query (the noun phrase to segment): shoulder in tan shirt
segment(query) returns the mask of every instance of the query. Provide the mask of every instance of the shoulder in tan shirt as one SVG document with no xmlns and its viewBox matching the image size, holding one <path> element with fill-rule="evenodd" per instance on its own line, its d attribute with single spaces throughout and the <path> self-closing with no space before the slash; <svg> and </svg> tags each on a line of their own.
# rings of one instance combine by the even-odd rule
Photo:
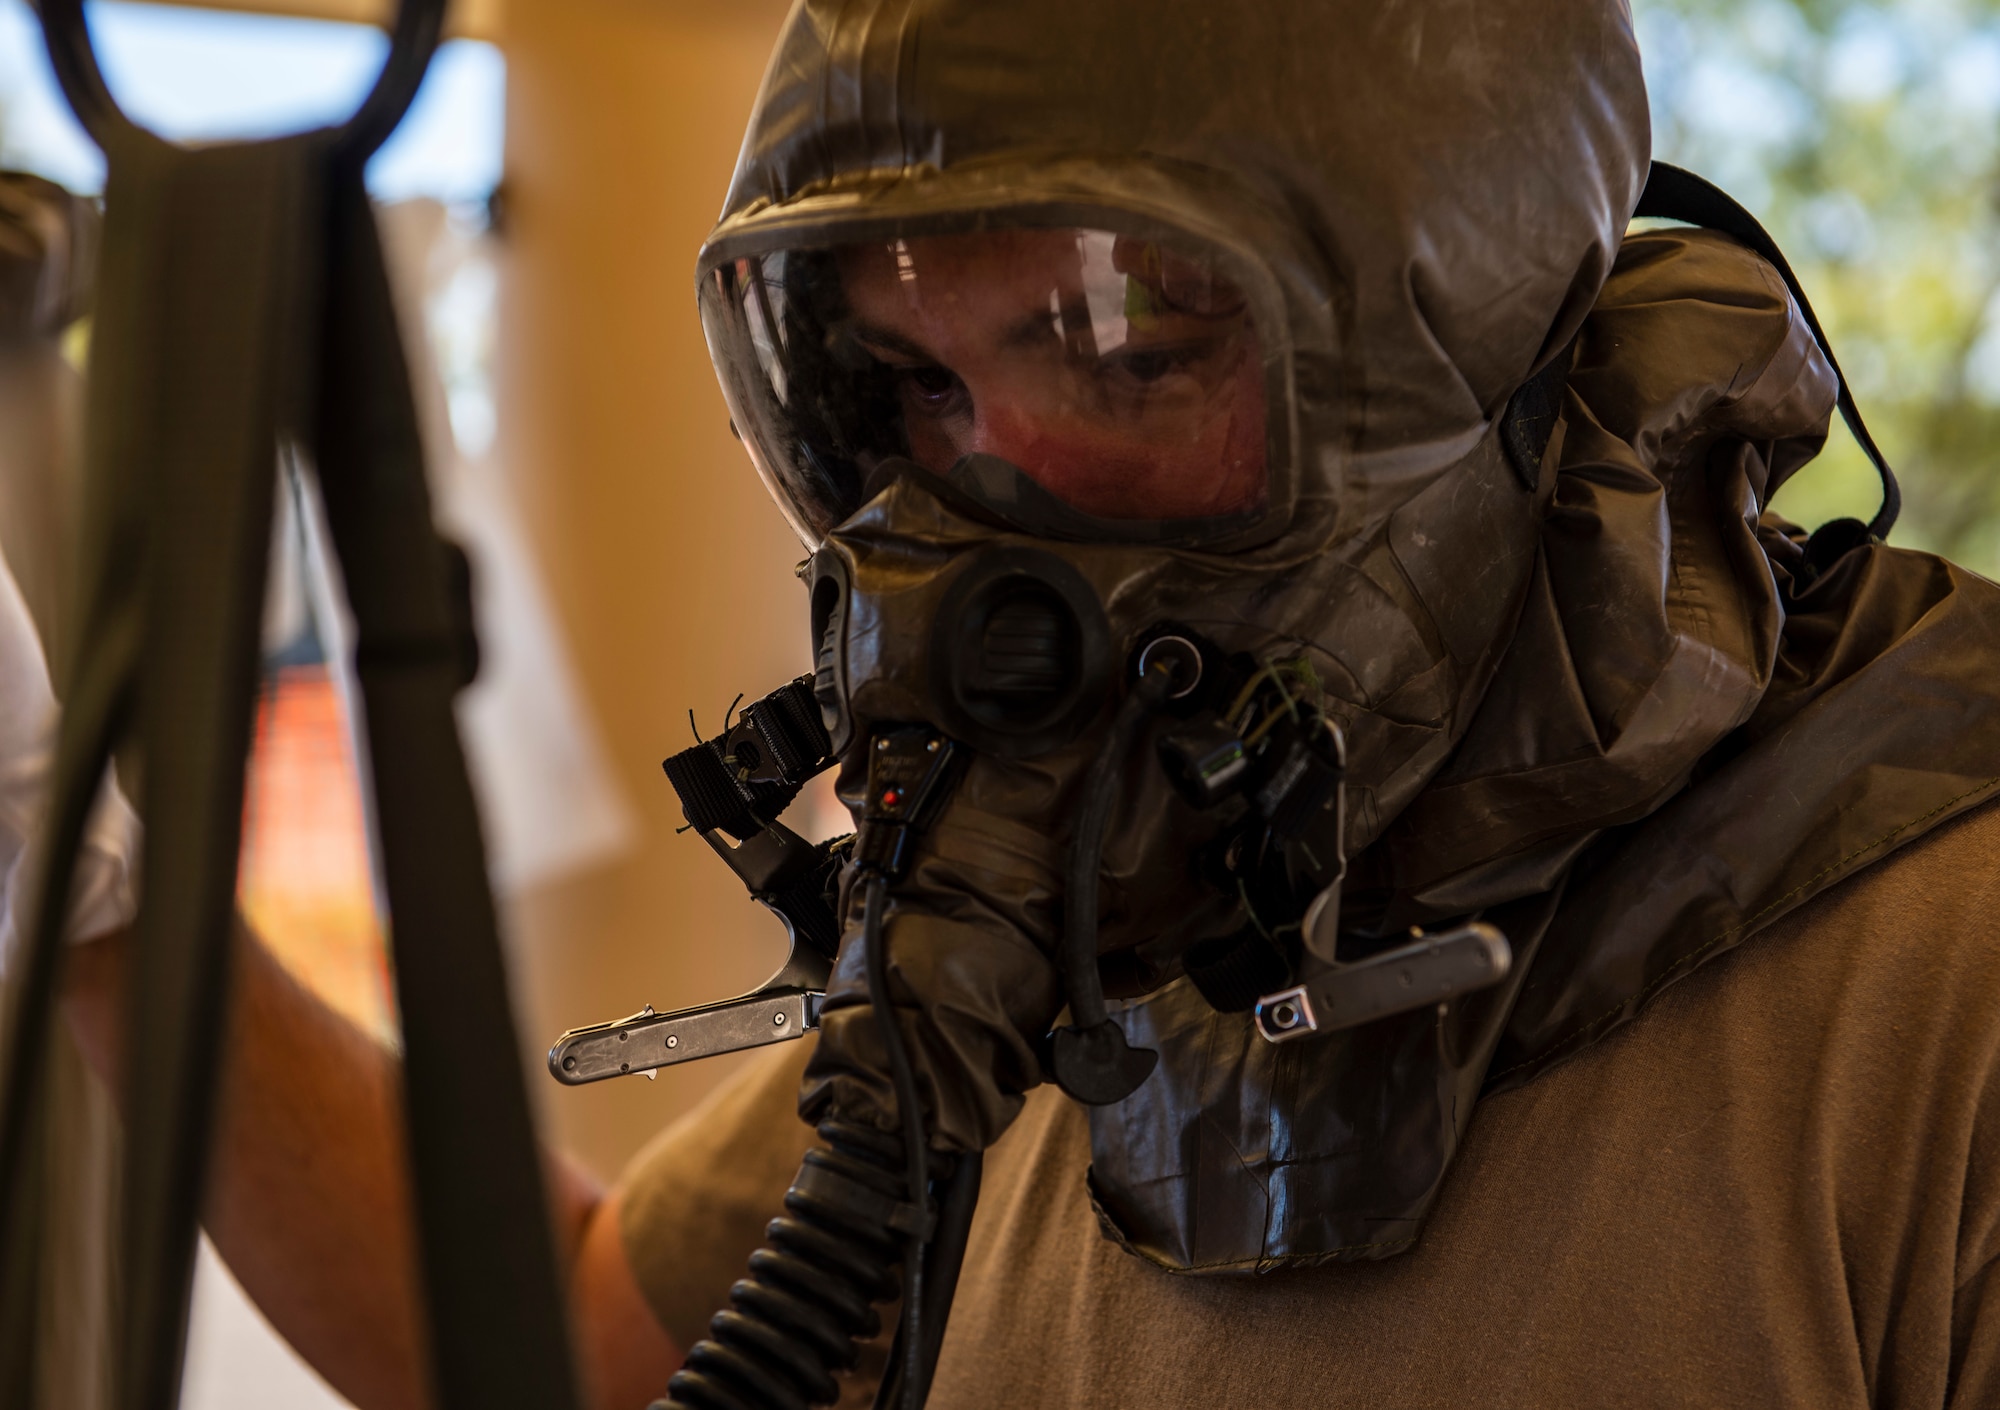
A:
<svg viewBox="0 0 2000 1410">
<path fill-rule="evenodd" d="M 1431 1224 L 1414 1250 L 1395 1259 L 1246 1278 L 1170 1275 L 1103 1239 L 1086 1193 L 1087 1117 L 1052 1087 L 1040 1089 L 988 1160 L 983 1195 L 931 1402 L 939 1410 L 1008 1406 L 1476 1407 L 2000 1407 L 2000 1042 L 2000 807 L 1985 807 L 1897 853 L 1669 989 L 1635 1022 L 1529 1085 L 1482 1103 Z M 769 1053 L 647 1149 L 627 1174 L 622 1231 L 633 1267 L 669 1334 L 690 1346 L 741 1273 L 812 1137 L 793 1111 L 804 1044 Z"/>
</svg>

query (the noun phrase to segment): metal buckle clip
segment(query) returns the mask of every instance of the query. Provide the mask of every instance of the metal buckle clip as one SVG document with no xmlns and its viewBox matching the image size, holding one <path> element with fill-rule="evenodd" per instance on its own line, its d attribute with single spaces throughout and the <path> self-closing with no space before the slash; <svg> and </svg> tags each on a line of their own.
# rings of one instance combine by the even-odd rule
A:
<svg viewBox="0 0 2000 1410">
<path fill-rule="evenodd" d="M 1260 998 L 1253 1012 L 1258 1030 L 1268 1042 L 1285 1042 L 1317 1032 L 1333 1032 L 1446 1001 L 1500 982 L 1511 969 L 1512 951 L 1501 931 L 1486 922 L 1473 922 L 1453 929 L 1419 937 L 1406 944 L 1354 963 L 1337 965 L 1302 984 Z"/>
</svg>

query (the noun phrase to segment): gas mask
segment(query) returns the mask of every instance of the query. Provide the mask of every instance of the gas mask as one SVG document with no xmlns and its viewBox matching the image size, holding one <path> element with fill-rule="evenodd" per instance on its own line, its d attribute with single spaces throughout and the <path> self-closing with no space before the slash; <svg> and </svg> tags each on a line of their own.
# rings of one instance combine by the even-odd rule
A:
<svg viewBox="0 0 2000 1410">
<path fill-rule="evenodd" d="M 1503 453 L 1484 442 L 1446 483 L 1449 509 L 1419 498 L 1417 531 L 1393 513 L 1372 539 L 1336 544 L 1328 456 L 1307 472 L 1289 458 L 1292 359 L 1268 355 L 1260 327 L 1283 326 L 1270 280 L 1189 237 L 1034 225 L 744 256 L 716 269 L 707 322 L 722 362 L 742 368 L 732 402 L 771 479 L 822 546 L 807 566 L 816 656 L 814 690 L 863 840 L 908 782 L 880 768 L 906 733 L 961 756 L 886 907 L 888 966 L 933 1144 L 978 1151 L 999 1137 L 1026 1089 L 1048 1077 L 1093 1106 L 1129 1097 L 1157 1060 L 1106 1014 L 1104 993 L 1146 994 L 1182 974 L 1224 1012 L 1258 1007 L 1257 1031 L 1272 1041 L 1437 1002 L 1505 974 L 1505 942 L 1487 926 L 1389 947 L 1393 992 L 1339 955 L 1339 883 L 1345 863 L 1345 735 L 1361 715 L 1361 675 L 1459 675 L 1458 690 L 1478 690 L 1481 660 L 1456 661 L 1430 613 L 1393 638 L 1380 625 L 1398 607 L 1375 578 L 1423 586 L 1423 563 L 1400 561 L 1398 533 L 1465 543 L 1527 513 L 1533 497 Z M 805 1111 L 844 1110 L 893 1130 L 899 1120 L 858 957 L 850 949 L 830 988 Z M 1465 639 L 1490 643 L 1523 583 L 1494 590 Z M 1360 787 L 1377 787 L 1387 758 L 1375 748 Z"/>
</svg>

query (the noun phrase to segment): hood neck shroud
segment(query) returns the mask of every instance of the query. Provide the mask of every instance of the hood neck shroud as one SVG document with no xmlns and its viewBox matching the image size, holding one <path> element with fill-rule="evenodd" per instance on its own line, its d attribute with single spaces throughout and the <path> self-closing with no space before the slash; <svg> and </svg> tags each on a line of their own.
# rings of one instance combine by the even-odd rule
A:
<svg viewBox="0 0 2000 1410">
<path fill-rule="evenodd" d="M 1122 1007 L 1130 1041 L 1162 1050 L 1155 1078 L 1120 1105 L 1093 1112 L 1093 1193 L 1109 1236 L 1175 1271 L 1232 1272 L 1390 1256 L 1414 1242 L 1481 1095 L 1518 1085 L 1631 1019 L 1662 988 L 1888 852 L 2000 791 L 2000 707 L 1989 686 L 2000 665 L 2000 589 L 1933 556 L 1864 542 L 1813 576 L 1800 533 L 1761 506 L 1821 446 L 1836 394 L 1832 376 L 1779 278 L 1758 256 L 1711 232 L 1675 230 L 1631 236 L 1582 334 L 1543 472 L 1550 482 L 1519 622 L 1463 739 L 1351 867 L 1349 913 L 1387 939 L 1408 925 L 1477 913 L 1499 925 L 1515 944 L 1516 970 L 1500 988 L 1313 1043 L 1264 1045 L 1243 1016 L 1214 1013 L 1184 981 Z"/>
</svg>

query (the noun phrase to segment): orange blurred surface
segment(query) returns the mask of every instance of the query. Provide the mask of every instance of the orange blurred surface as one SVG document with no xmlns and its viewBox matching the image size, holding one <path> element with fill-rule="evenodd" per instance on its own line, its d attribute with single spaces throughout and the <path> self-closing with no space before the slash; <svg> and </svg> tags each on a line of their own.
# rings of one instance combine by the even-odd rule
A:
<svg viewBox="0 0 2000 1410">
<path fill-rule="evenodd" d="M 238 903 L 255 930 L 294 974 L 343 1014 L 385 1037 L 395 1030 L 383 932 L 376 912 L 368 857 L 365 812 L 348 731 L 339 696 L 324 665 L 282 668 L 266 679 L 260 697 L 246 792 L 245 823 L 238 882 Z"/>
</svg>

